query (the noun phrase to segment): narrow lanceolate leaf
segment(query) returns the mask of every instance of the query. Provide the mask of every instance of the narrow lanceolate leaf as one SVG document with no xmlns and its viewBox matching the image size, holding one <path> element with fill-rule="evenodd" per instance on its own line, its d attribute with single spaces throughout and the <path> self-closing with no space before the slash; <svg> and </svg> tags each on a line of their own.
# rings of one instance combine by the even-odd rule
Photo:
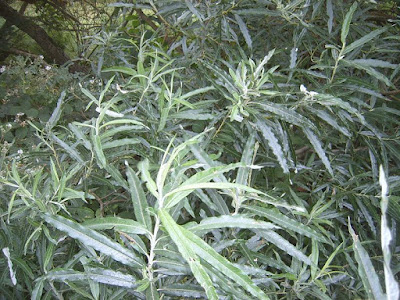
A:
<svg viewBox="0 0 400 300">
<path fill-rule="evenodd" d="M 284 251 L 291 256 L 307 264 L 307 265 L 311 265 L 312 263 L 309 257 L 307 257 L 307 256 L 288 241 L 281 236 L 277 233 L 272 231 L 268 231 L 254 230 L 258 235 L 262 237 L 266 240 L 275 245 L 279 248 Z"/>
<path fill-rule="evenodd" d="M 66 143 L 60 139 L 55 135 L 52 133 L 51 135 L 50 133 L 50 138 L 55 142 L 61 146 L 69 155 L 80 163 L 83 164 L 85 164 L 85 162 L 80 155 L 77 150 L 73 148 Z"/>
<path fill-rule="evenodd" d="M 245 166 L 249 166 L 252 164 L 254 151 L 255 147 L 255 134 L 251 132 L 250 136 L 247 141 L 241 157 L 241 163 L 245 165 Z M 236 179 L 236 183 L 246 185 L 248 184 L 249 176 L 250 172 L 250 168 L 239 168 Z"/>
<path fill-rule="evenodd" d="M 334 17 L 332 4 L 332 0 L 327 0 L 326 3 L 326 12 L 329 18 L 328 19 L 328 30 L 329 34 L 331 34 L 333 26 L 333 21 Z"/>
<path fill-rule="evenodd" d="M 353 245 L 355 257 L 358 264 L 358 271 L 359 275 L 363 282 L 364 287 L 369 297 L 367 298 L 380 299 L 387 299 L 383 293 L 382 288 L 380 284 L 378 275 L 373 266 L 370 258 L 367 252 L 364 248 L 359 240 L 358 235 L 356 235 L 350 223 L 350 218 L 348 224 L 349 231 L 353 239 Z"/>
<path fill-rule="evenodd" d="M 193 191 L 196 189 L 237 189 L 246 191 L 251 193 L 260 194 L 264 194 L 264 193 L 260 191 L 245 185 L 235 184 L 237 183 L 221 182 L 216 183 L 214 182 L 208 182 L 204 183 L 189 184 L 181 186 L 169 192 L 165 195 L 165 198 L 167 198 L 170 197 L 169 199 L 168 203 L 165 204 L 165 208 L 169 208 L 173 207 L 176 203 L 174 197 L 171 197 L 173 195 L 183 191 Z"/>
<path fill-rule="evenodd" d="M 49 272 L 41 278 L 48 280 L 65 282 L 72 281 L 78 281 L 82 282 L 86 281 L 90 279 L 96 282 L 122 287 L 129 288 L 134 288 L 137 286 L 136 282 L 136 278 L 130 275 L 121 273 L 116 271 L 98 268 L 88 268 L 85 272 L 81 272 L 73 270 L 54 270 Z"/>
<path fill-rule="evenodd" d="M 280 165 L 284 173 L 288 173 L 289 171 L 289 167 L 288 167 L 286 158 L 282 150 L 282 148 L 278 141 L 278 140 L 272 131 L 270 127 L 265 124 L 262 120 L 258 119 L 256 124 L 258 128 L 261 132 L 264 138 L 266 139 L 274 154 L 277 158 Z"/>
<path fill-rule="evenodd" d="M 311 108 L 313 107 L 309 107 L 306 109 L 309 109 L 312 113 L 316 114 L 319 118 L 326 122 L 326 123 L 339 131 L 343 134 L 348 137 L 351 137 L 351 134 L 347 128 L 343 126 L 341 126 L 337 123 L 336 118 L 333 117 L 329 114 L 328 114 L 326 110 L 322 110 Z"/>
<path fill-rule="evenodd" d="M 288 229 L 316 240 L 321 242 L 328 243 L 326 239 L 322 234 L 298 221 L 290 218 L 281 213 L 276 209 L 270 209 L 251 205 L 253 206 L 244 206 L 247 210 L 253 212 L 259 216 L 264 217 L 281 227 Z"/>
<path fill-rule="evenodd" d="M 239 15 L 236 14 L 234 15 L 240 30 L 245 39 L 247 45 L 249 49 L 252 49 L 252 40 L 246 25 L 243 20 Z"/>
<path fill-rule="evenodd" d="M 388 86 L 392 86 L 393 85 L 391 82 L 384 74 L 369 66 L 367 66 L 363 64 L 361 64 L 355 60 L 343 60 L 344 63 L 358 69 L 364 70 L 365 71 L 370 75 L 383 82 Z"/>
<path fill-rule="evenodd" d="M 208 182 L 212 180 L 216 176 L 237 168 L 239 167 L 243 167 L 243 164 L 239 163 L 235 163 L 237 164 L 232 164 L 214 167 L 199 172 L 192 176 L 180 185 L 180 187 L 196 184 Z M 185 190 L 174 194 L 166 200 L 165 206 L 172 207 L 179 203 L 179 202 L 194 190 L 190 189 L 189 190 Z"/>
<path fill-rule="evenodd" d="M 6 247 L 2 249 L 2 251 L 7 260 L 8 267 L 11 280 L 11 281 L 14 286 L 17 285 L 17 280 L 15 274 L 15 273 L 12 262 L 9 249 L 10 248 Z"/>
<path fill-rule="evenodd" d="M 367 43 L 387 30 L 386 26 L 373 31 L 359 39 L 353 42 L 347 46 L 346 47 L 343 52 L 344 55 L 359 47 L 360 47 Z"/>
<path fill-rule="evenodd" d="M 284 106 L 279 104 L 269 103 L 263 102 L 265 103 L 254 103 L 258 105 L 259 105 L 265 110 L 274 114 L 280 119 L 291 124 L 301 127 L 306 127 L 314 129 L 316 129 L 316 126 L 309 120 L 295 111 Z"/>
<path fill-rule="evenodd" d="M 196 254 L 206 261 L 214 268 L 230 279 L 235 282 L 258 299 L 269 299 L 268 297 L 243 271 L 236 267 L 225 258 L 215 251 L 215 250 L 199 237 L 185 228 L 182 228 L 182 234 L 191 242 L 190 245 L 192 249 L 196 252 Z"/>
<path fill-rule="evenodd" d="M 319 157 L 321 158 L 322 162 L 325 166 L 330 174 L 333 176 L 333 171 L 331 167 L 330 163 L 326 155 L 324 149 L 323 151 L 322 145 L 320 141 L 313 131 L 308 128 L 303 128 L 303 130 L 309 140 L 313 146 Z"/>
<path fill-rule="evenodd" d="M 217 300 L 218 298 L 217 294 L 210 277 L 206 272 L 204 268 L 200 263 L 199 258 L 193 250 L 192 244 L 185 235 L 183 228 L 176 223 L 166 210 L 160 209 L 158 213 L 162 223 L 165 228 L 173 241 L 176 245 L 179 251 L 182 255 L 189 265 L 193 274 L 205 291 L 209 299 L 213 299 Z"/>
<path fill-rule="evenodd" d="M 116 230 L 134 234 L 149 234 L 150 232 L 140 223 L 133 220 L 116 217 L 104 217 L 102 218 L 98 218 L 90 219 L 82 223 L 83 226 L 92 229 L 97 230 L 114 229 Z"/>
<path fill-rule="evenodd" d="M 104 235 L 75 222 L 60 216 L 51 215 L 46 213 L 42 215 L 44 220 L 58 229 L 67 233 L 71 237 L 78 240 L 82 243 L 89 247 L 91 247 L 100 252 L 111 257 L 115 260 L 127 265 L 135 267 L 142 267 L 144 263 L 140 259 L 136 257 L 132 251 L 125 248 L 118 243 L 113 241 Z"/>
<path fill-rule="evenodd" d="M 381 164 L 379 171 L 379 182 L 381 186 L 382 190 L 381 195 L 382 198 L 381 203 L 381 209 L 382 213 L 381 220 L 381 240 L 382 248 L 384 259 L 384 263 L 385 283 L 387 298 L 389 300 L 395 300 L 399 299 L 400 292 L 399 289 L 399 285 L 394 277 L 393 273 L 390 266 L 391 256 L 390 243 L 392 239 L 392 234 L 390 229 L 388 225 L 388 221 L 386 215 L 387 210 L 389 201 L 388 196 L 389 191 L 386 176 L 383 168 Z"/>
<path fill-rule="evenodd" d="M 46 125 L 46 129 L 50 131 L 56 124 L 58 121 L 61 115 L 61 107 L 66 94 L 63 90 L 57 102 L 57 105 L 51 116 L 47 122 Z"/>
<path fill-rule="evenodd" d="M 203 219 L 199 224 L 193 225 L 187 228 L 189 230 L 193 232 L 200 232 L 204 233 L 215 229 L 224 228 L 240 228 L 245 229 L 249 228 L 256 229 L 276 229 L 281 228 L 271 223 L 257 220 L 238 214 L 234 215 L 225 215 L 217 217 L 212 217 Z"/>
<path fill-rule="evenodd" d="M 342 25 L 341 34 L 341 41 L 343 45 L 345 45 L 347 36 L 348 35 L 351 22 L 353 15 L 357 7 L 357 2 L 354 2 L 350 9 L 347 13 L 345 17 Z"/>
<path fill-rule="evenodd" d="M 92 139 L 93 145 L 97 159 L 100 168 L 105 168 L 107 164 L 106 158 L 103 151 L 101 143 L 101 139 L 100 136 L 97 135 L 92 132 Z"/>
<path fill-rule="evenodd" d="M 152 230 L 152 224 L 148 209 L 147 199 L 143 190 L 139 179 L 134 171 L 127 165 L 126 173 L 129 186 L 129 192 L 130 192 L 135 214 L 136 220 L 142 224 L 150 231 Z"/>
</svg>

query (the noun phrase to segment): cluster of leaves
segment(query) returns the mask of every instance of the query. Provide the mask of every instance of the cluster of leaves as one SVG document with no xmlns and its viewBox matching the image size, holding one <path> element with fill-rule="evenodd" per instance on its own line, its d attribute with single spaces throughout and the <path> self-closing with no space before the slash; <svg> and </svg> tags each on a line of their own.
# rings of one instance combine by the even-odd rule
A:
<svg viewBox="0 0 400 300">
<path fill-rule="evenodd" d="M 396 83 L 399 77 L 398 18 L 379 25 L 370 16 L 375 6 L 368 2 L 349 4 L 330 1 L 277 1 L 270 1 L 185 1 L 145 1 L 135 4 L 115 3 L 115 7 L 142 9 L 147 14 L 140 38 L 129 38 L 131 17 L 114 33 L 102 33 L 94 37 L 97 46 L 97 68 L 102 90 L 83 84 L 80 91 L 87 97 L 87 119 L 65 122 L 68 91 L 62 93 L 48 122 L 28 122 L 36 130 L 39 141 L 32 152 L 25 155 L 3 157 L 0 171 L 2 187 L 0 208 L 2 291 L 7 298 L 24 299 L 28 293 L 35 299 L 47 298 L 90 299 L 186 299 L 197 298 L 220 299 L 330 299 L 353 298 L 397 299 L 399 294 L 396 278 L 400 269 L 397 224 L 400 215 L 399 190 L 399 109 Z"/>
</svg>

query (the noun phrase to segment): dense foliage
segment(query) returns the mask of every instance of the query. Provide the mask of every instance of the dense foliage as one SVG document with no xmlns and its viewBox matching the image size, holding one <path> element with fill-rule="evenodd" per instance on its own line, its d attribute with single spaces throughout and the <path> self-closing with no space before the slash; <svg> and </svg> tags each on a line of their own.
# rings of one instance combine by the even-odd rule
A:
<svg viewBox="0 0 400 300">
<path fill-rule="evenodd" d="M 300 0 L 296 1 L 138 1 L 134 4 L 114 3 L 115 12 L 113 24 L 90 38 L 92 75 L 71 75 L 65 67 L 49 66 L 39 60 L 17 60 L 2 68 L 0 82 L 2 102 L 0 221 L 0 290 L 5 299 L 152 299 L 391 299 L 399 297 L 400 248 L 397 224 L 400 220 L 399 57 L 399 20 L 395 4 L 389 1 L 379 6 L 371 1 Z"/>
</svg>

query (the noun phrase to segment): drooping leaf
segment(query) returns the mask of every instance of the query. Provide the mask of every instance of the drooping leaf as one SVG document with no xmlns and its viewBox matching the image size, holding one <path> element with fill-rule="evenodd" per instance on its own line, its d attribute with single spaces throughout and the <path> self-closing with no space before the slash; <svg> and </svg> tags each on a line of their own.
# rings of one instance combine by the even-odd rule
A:
<svg viewBox="0 0 400 300">
<path fill-rule="evenodd" d="M 249 228 L 258 229 L 263 229 L 268 230 L 281 228 L 268 222 L 261 221 L 238 214 L 234 215 L 227 215 L 216 217 L 211 217 L 203 219 L 200 223 L 195 225 L 190 224 L 187 229 L 193 232 L 200 232 L 204 233 L 210 231 L 214 229 L 225 228 L 234 228 L 251 229 Z"/>
<path fill-rule="evenodd" d="M 302 251 L 298 249 L 292 244 L 277 233 L 272 231 L 266 230 L 254 230 L 257 234 L 275 245 L 286 253 L 293 257 L 294 258 L 307 264 L 308 265 L 312 265 L 310 258 L 305 255 Z"/>
<path fill-rule="evenodd" d="M 283 214 L 276 209 L 270 209 L 262 207 L 251 205 L 244 206 L 245 209 L 254 213 L 258 215 L 266 218 L 274 223 L 280 227 L 288 229 L 316 240 L 325 243 L 329 243 L 326 239 L 322 234 L 300 222 L 294 219 L 288 217 Z"/>
<path fill-rule="evenodd" d="M 193 274 L 205 291 L 209 299 L 217 300 L 218 298 L 216 291 L 209 276 L 206 272 L 204 268 L 200 263 L 199 258 L 194 251 L 192 245 L 188 239 L 183 231 L 183 228 L 176 223 L 169 214 L 166 210 L 162 209 L 157 211 L 162 223 L 170 236 L 178 248 L 179 251 L 187 262 L 188 263 Z"/>
<path fill-rule="evenodd" d="M 323 164 L 324 164 L 330 174 L 333 176 L 333 171 L 330 163 L 322 146 L 321 142 L 315 134 L 313 131 L 308 128 L 303 128 L 303 130 L 309 140 L 313 146 L 318 155 L 321 159 Z"/>
<path fill-rule="evenodd" d="M 113 229 L 121 231 L 128 233 L 137 234 L 149 234 L 150 232 L 140 223 L 133 220 L 116 217 L 105 217 L 101 218 L 96 218 L 87 220 L 80 225 L 91 229 L 98 230 Z"/>
<path fill-rule="evenodd" d="M 144 225 L 150 232 L 152 229 L 152 222 L 149 214 L 147 200 L 139 179 L 136 174 L 128 164 L 126 167 L 126 173 L 128 181 L 129 186 L 129 190 L 134 209 L 134 211 L 137 221 Z"/>
<path fill-rule="evenodd" d="M 47 213 L 41 216 L 44 220 L 58 229 L 65 232 L 73 238 L 78 240 L 87 246 L 91 247 L 100 252 L 111 257 L 115 260 L 127 265 L 134 267 L 142 267 L 144 264 L 132 251 L 122 246 L 118 243 L 113 241 L 107 237 L 89 228 L 60 216 L 51 215 Z"/>
<path fill-rule="evenodd" d="M 386 298 L 383 293 L 382 288 L 380 284 L 378 275 L 375 269 L 367 252 L 364 248 L 359 240 L 359 238 L 351 226 L 349 218 L 348 224 L 348 228 L 353 240 L 353 247 L 356 260 L 358 264 L 358 269 L 359 275 L 362 280 L 366 292 L 371 298 L 378 299 L 384 299 Z"/>
</svg>

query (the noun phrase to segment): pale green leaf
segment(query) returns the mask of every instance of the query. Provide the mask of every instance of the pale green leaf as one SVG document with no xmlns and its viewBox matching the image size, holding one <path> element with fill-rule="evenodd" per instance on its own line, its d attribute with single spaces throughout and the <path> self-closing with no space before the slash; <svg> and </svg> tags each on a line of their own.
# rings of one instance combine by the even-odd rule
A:
<svg viewBox="0 0 400 300">
<path fill-rule="evenodd" d="M 217 182 L 219 183 L 211 182 L 207 182 L 205 183 L 201 183 L 189 184 L 181 186 L 169 192 L 165 195 L 165 198 L 183 191 L 192 191 L 196 189 L 237 189 L 246 191 L 250 193 L 260 194 L 264 194 L 263 192 L 247 186 L 234 183 L 224 182 Z M 175 202 L 174 198 L 172 196 L 169 201 L 165 206 L 167 208 L 171 208 Z"/>
<path fill-rule="evenodd" d="M 193 274 L 205 291 L 209 299 L 217 300 L 218 298 L 216 291 L 212 283 L 211 279 L 204 269 L 204 267 L 200 263 L 199 258 L 194 252 L 192 244 L 188 239 L 185 234 L 184 229 L 175 222 L 166 210 L 162 209 L 157 212 L 165 228 L 173 241 L 176 245 L 179 251 L 182 255 L 189 265 Z"/>
<path fill-rule="evenodd" d="M 320 233 L 306 225 L 294 219 L 288 217 L 280 212 L 276 209 L 270 209 L 262 207 L 252 205 L 248 205 L 243 207 L 252 212 L 258 215 L 266 218 L 281 227 L 291 230 L 300 234 L 324 243 L 328 243 L 325 237 Z"/>
<path fill-rule="evenodd" d="M 348 224 L 348 228 L 353 240 L 353 247 L 356 260 L 358 264 L 358 269 L 359 275 L 362 280 L 364 287 L 366 291 L 369 296 L 375 299 L 384 299 L 386 298 L 383 293 L 382 288 L 380 284 L 378 275 L 367 252 L 362 245 L 358 237 L 351 226 L 349 218 Z"/>
<path fill-rule="evenodd" d="M 321 158 L 322 162 L 325 166 L 330 174 L 333 176 L 333 171 L 330 163 L 322 147 L 322 143 L 321 142 L 315 134 L 313 131 L 308 128 L 303 128 L 303 130 L 309 140 L 313 146 L 319 157 Z"/>
<path fill-rule="evenodd" d="M 237 228 L 246 229 L 250 228 L 255 229 L 274 229 L 281 228 L 271 223 L 257 220 L 245 216 L 243 215 L 238 214 L 234 215 L 225 215 L 217 217 L 211 217 L 203 219 L 199 224 L 191 225 L 186 228 L 193 232 L 200 232 L 204 233 L 215 229 L 224 228 Z"/>
<path fill-rule="evenodd" d="M 381 27 L 371 32 L 359 39 L 346 46 L 343 52 L 344 55 L 348 53 L 357 48 L 362 46 L 373 39 L 374 38 L 378 36 L 384 32 L 388 30 L 387 29 L 386 27 Z"/>
<path fill-rule="evenodd" d="M 304 127 L 316 129 L 316 126 L 309 120 L 295 111 L 286 107 L 282 105 L 268 102 L 260 103 L 255 103 L 255 104 L 260 106 L 265 110 L 274 114 L 280 119 L 294 125 L 296 125 L 300 127 Z"/>
<path fill-rule="evenodd" d="M 104 217 L 100 218 L 96 218 L 90 219 L 80 224 L 83 226 L 91 229 L 98 230 L 114 229 L 120 231 L 133 234 L 150 234 L 150 232 L 140 223 L 133 220 L 116 217 Z"/>
<path fill-rule="evenodd" d="M 345 16 L 344 20 L 343 21 L 341 32 L 341 41 L 344 46 L 346 43 L 346 39 L 349 32 L 349 30 L 352 19 L 354 13 L 357 8 L 357 2 L 354 2 L 350 9 Z"/>
<path fill-rule="evenodd" d="M 252 40 L 247 27 L 242 18 L 237 14 L 234 15 L 234 16 L 238 25 L 239 25 L 239 28 L 242 34 L 245 39 L 247 45 L 249 49 L 252 49 Z"/>
<path fill-rule="evenodd" d="M 289 172 L 289 168 L 287 162 L 287 160 L 282 150 L 282 148 L 278 140 L 273 132 L 269 126 L 264 122 L 260 119 L 257 119 L 257 123 L 256 124 L 258 128 L 261 132 L 264 138 L 267 140 L 268 144 L 272 150 L 278 161 L 284 173 L 288 173 Z"/>
<path fill-rule="evenodd" d="M 135 172 L 127 164 L 126 169 L 126 173 L 129 186 L 129 190 L 134 209 L 135 216 L 137 221 L 144 225 L 148 230 L 152 231 L 152 222 L 149 214 L 147 200 L 144 192 L 142 188 L 141 183 Z"/>
<path fill-rule="evenodd" d="M 312 265 L 312 263 L 309 257 L 308 257 L 302 252 L 276 232 L 265 230 L 266 231 L 258 230 L 254 230 L 258 235 L 262 237 L 266 240 L 272 243 L 289 255 L 307 264 L 308 265 Z"/>
<path fill-rule="evenodd" d="M 132 251 L 122 246 L 118 243 L 113 241 L 104 235 L 97 232 L 82 225 L 60 216 L 51 215 L 46 213 L 42 215 L 44 220 L 58 229 L 67 233 L 71 237 L 78 240 L 85 245 L 103 253 L 104 254 L 109 256 L 115 260 L 127 265 L 135 267 L 142 267 L 143 263 L 140 259 L 136 257 Z"/>
</svg>

